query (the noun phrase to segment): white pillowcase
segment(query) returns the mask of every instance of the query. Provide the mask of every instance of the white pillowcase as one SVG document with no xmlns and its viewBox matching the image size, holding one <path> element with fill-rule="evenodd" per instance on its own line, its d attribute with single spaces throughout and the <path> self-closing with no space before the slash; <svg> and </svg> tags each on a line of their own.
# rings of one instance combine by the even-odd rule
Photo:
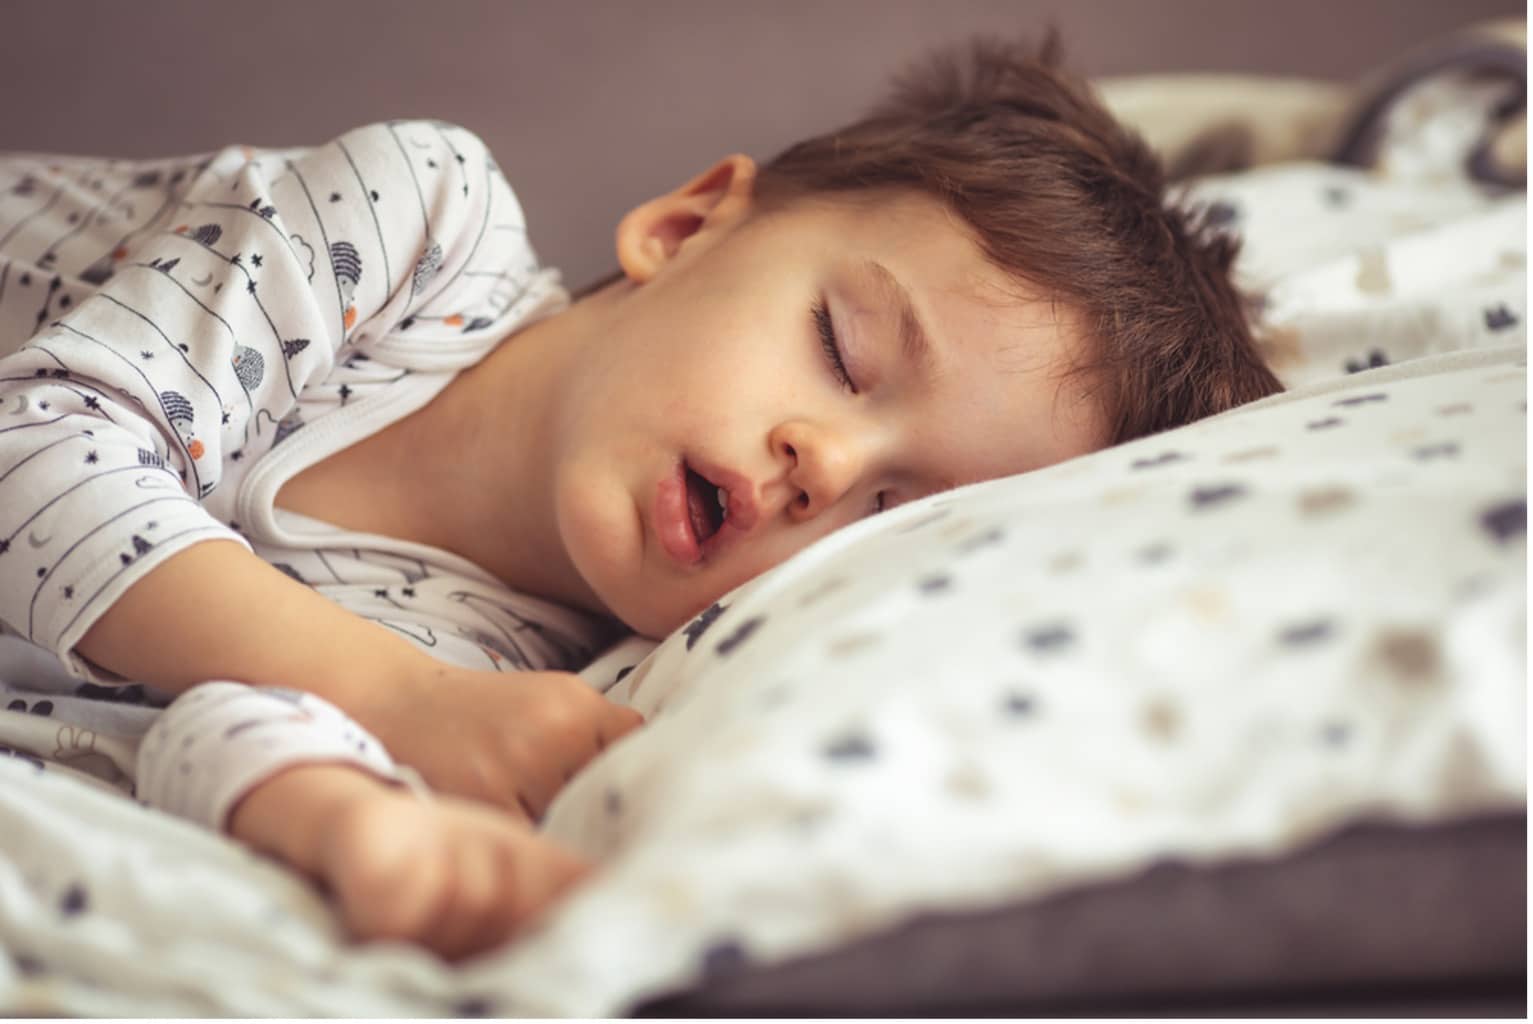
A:
<svg viewBox="0 0 1533 1024">
<path fill-rule="evenodd" d="M 605 869 L 536 935 L 491 962 L 479 980 L 534 1012 L 606 1015 L 725 970 L 828 950 L 927 910 L 989 907 L 1135 871 L 1167 856 L 1194 862 L 1287 852 L 1362 817 L 1429 822 L 1525 803 L 1525 334 L 1517 223 L 1526 205 L 1483 197 L 1430 228 L 1440 266 L 1507 271 L 1481 289 L 1401 288 L 1346 306 L 1359 273 L 1324 275 L 1357 254 L 1266 256 L 1269 290 L 1344 309 L 1353 327 L 1434 301 L 1458 316 L 1418 322 L 1422 345 L 1467 350 L 1346 374 L 1339 344 L 1298 345 L 1287 372 L 1312 383 L 1242 410 L 1048 469 L 935 496 L 836 534 L 739 590 L 653 651 L 636 641 L 586 673 L 650 717 L 649 724 L 593 764 L 554 803 L 547 831 L 604 861 Z M 1335 187 L 1336 168 L 1296 168 L 1273 179 L 1284 189 Z M 1413 229 L 1384 244 L 1385 263 L 1404 268 L 1420 238 Z"/>
</svg>

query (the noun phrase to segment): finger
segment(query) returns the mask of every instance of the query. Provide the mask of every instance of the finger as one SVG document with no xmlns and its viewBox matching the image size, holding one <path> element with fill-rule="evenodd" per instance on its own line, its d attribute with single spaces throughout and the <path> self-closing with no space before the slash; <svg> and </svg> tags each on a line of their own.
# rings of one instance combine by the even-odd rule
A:
<svg viewBox="0 0 1533 1024">
<path fill-rule="evenodd" d="M 468 784 L 455 788 L 442 787 L 445 793 L 487 803 L 513 815 L 527 812 L 517 801 L 517 778 L 513 764 L 509 764 L 506 752 L 488 744 L 477 744 L 470 748 L 466 770 L 469 780 Z"/>
<path fill-rule="evenodd" d="M 559 788 L 568 783 L 591 761 L 604 752 L 609 745 L 643 724 L 643 718 L 635 712 L 613 705 L 613 710 L 624 713 L 620 715 L 607 715 L 585 738 L 568 743 L 562 747 L 562 782 Z M 551 802 L 556 792 L 549 795 L 545 804 Z"/>
<path fill-rule="evenodd" d="M 511 865 L 514 871 L 509 901 L 513 909 L 512 917 L 513 935 L 524 933 L 543 919 L 566 895 L 594 872 L 594 864 L 535 833 L 516 846 Z"/>
<path fill-rule="evenodd" d="M 517 787 L 513 785 L 495 794 L 486 796 L 470 795 L 468 798 L 484 804 L 516 820 L 536 821 L 535 808 L 518 791 Z"/>
<path fill-rule="evenodd" d="M 569 760 L 551 751 L 548 760 L 518 775 L 514 787 L 517 804 L 530 821 L 536 823 L 543 815 L 563 785 Z"/>
<path fill-rule="evenodd" d="M 429 911 L 417 923 L 414 934 L 408 937 L 445 958 L 450 957 L 451 951 L 449 944 L 443 940 L 450 936 L 450 924 L 457 901 L 458 872 L 452 868 L 449 852 L 450 844 L 444 842 L 439 845 L 440 854 L 436 859 L 435 887 Z"/>
<path fill-rule="evenodd" d="M 500 875 L 498 845 L 491 834 L 469 831 L 452 837 L 450 841 L 455 854 L 451 861 L 455 874 L 454 902 L 435 924 L 431 945 L 448 959 L 457 960 L 481 951 L 493 937 L 499 901 Z"/>
<path fill-rule="evenodd" d="M 524 824 L 502 820 L 494 821 L 477 847 L 494 882 L 475 909 L 473 927 L 455 939 L 455 956 L 460 957 L 488 951 L 504 944 L 530 919 L 540 914 L 589 871 L 589 866 L 558 847 L 545 841 Z"/>
<path fill-rule="evenodd" d="M 362 940 L 415 940 L 422 934 L 427 924 L 436 914 L 443 896 L 444 879 L 442 858 L 429 851 L 418 851 L 406 870 L 396 870 L 378 871 L 373 865 L 359 864 L 356 871 L 343 873 L 339 888 L 344 917 L 351 934 Z"/>
<path fill-rule="evenodd" d="M 503 944 L 516 934 L 525 919 L 541 905 L 534 892 L 531 899 L 522 893 L 529 874 L 539 856 L 539 839 L 535 831 L 512 822 L 501 834 L 501 840 L 497 845 L 497 863 L 499 870 L 497 899 L 494 913 L 488 917 L 484 940 L 487 948 Z"/>
<path fill-rule="evenodd" d="M 560 784 L 555 768 L 539 762 L 536 752 L 520 742 L 508 742 L 501 736 L 499 749 L 483 748 L 475 759 L 475 784 L 471 790 L 455 793 L 493 806 L 511 816 L 536 821 Z"/>
<path fill-rule="evenodd" d="M 566 744 L 564 748 L 566 756 L 564 765 L 567 779 L 611 744 L 645 723 L 642 714 L 627 708 L 606 701 L 594 721 L 594 728 Z"/>
<path fill-rule="evenodd" d="M 601 719 L 600 732 L 605 743 L 609 744 L 646 724 L 644 717 L 634 709 L 614 704 L 609 704 L 607 714 Z"/>
</svg>

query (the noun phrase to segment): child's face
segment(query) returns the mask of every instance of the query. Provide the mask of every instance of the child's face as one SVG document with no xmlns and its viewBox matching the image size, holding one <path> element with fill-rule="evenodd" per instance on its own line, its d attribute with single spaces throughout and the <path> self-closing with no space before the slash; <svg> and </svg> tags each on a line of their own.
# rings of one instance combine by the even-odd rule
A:
<svg viewBox="0 0 1533 1024">
<path fill-rule="evenodd" d="M 1020 295 L 1020 284 L 986 262 L 957 217 L 926 196 L 899 195 L 882 202 L 799 202 L 765 217 L 749 217 L 749 194 L 737 195 L 741 167 L 716 191 L 672 196 L 678 207 L 630 213 L 619 230 L 619 255 L 630 280 L 585 301 L 601 335 L 586 349 L 557 405 L 555 511 L 560 537 L 574 567 L 600 605 L 643 634 L 663 636 L 730 590 L 842 526 L 952 486 L 1039 468 L 1099 448 L 1106 433 L 1101 412 L 1083 392 L 1090 382 L 1062 375 L 1079 352 L 1079 332 L 1068 310 Z M 814 311 L 822 302 L 852 383 L 839 378 Z M 913 357 L 906 344 L 919 322 L 932 348 L 929 364 Z M 728 515 L 716 530 L 719 484 L 727 489 Z"/>
</svg>

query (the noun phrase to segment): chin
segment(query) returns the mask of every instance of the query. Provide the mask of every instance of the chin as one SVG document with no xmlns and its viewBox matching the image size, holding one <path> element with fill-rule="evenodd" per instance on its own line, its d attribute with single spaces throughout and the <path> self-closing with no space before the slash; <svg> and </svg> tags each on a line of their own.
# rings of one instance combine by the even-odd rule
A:
<svg viewBox="0 0 1533 1024">
<path fill-rule="evenodd" d="M 612 614 L 636 634 L 657 641 L 661 641 L 696 617 L 708 604 L 704 605 L 695 611 L 690 611 L 685 614 L 658 609 L 651 606 L 638 609 L 613 609 Z"/>
<path fill-rule="evenodd" d="M 606 601 L 607 595 L 602 595 L 610 614 L 638 635 L 658 641 L 663 640 L 704 613 L 722 594 L 699 598 L 693 595 L 674 592 L 668 594 L 666 600 L 656 601 L 652 591 L 644 593 L 643 588 L 630 588 L 629 592 L 622 595 L 612 595 L 616 600 Z"/>
<path fill-rule="evenodd" d="M 678 607 L 674 595 L 668 600 L 656 600 L 653 592 L 658 583 L 648 585 L 630 558 L 625 565 L 621 551 L 567 548 L 576 569 L 593 599 L 591 609 L 616 619 L 633 632 L 652 639 L 661 640 L 695 616 L 686 609 Z"/>
<path fill-rule="evenodd" d="M 675 579 L 648 580 L 643 517 L 625 514 L 632 504 L 620 487 L 597 489 L 587 479 L 571 478 L 562 485 L 556 507 L 561 541 L 568 559 L 602 613 L 613 617 L 636 634 L 659 641 L 696 618 L 729 588 L 720 590 L 718 595 L 701 597 L 684 592 Z M 657 600 L 656 589 L 669 591 Z"/>
</svg>

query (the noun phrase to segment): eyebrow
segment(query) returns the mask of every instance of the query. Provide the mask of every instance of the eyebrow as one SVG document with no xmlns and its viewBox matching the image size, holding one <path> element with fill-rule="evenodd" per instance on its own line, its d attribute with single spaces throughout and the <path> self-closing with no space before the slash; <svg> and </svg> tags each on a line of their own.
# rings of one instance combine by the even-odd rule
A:
<svg viewBox="0 0 1533 1024">
<path fill-rule="evenodd" d="M 874 279 L 876 287 L 883 292 L 892 305 L 898 322 L 903 354 L 905 358 L 915 363 L 926 377 L 937 376 L 939 361 L 935 346 L 913 306 L 909 292 L 890 270 L 878 261 L 869 259 L 862 268 Z"/>
</svg>

